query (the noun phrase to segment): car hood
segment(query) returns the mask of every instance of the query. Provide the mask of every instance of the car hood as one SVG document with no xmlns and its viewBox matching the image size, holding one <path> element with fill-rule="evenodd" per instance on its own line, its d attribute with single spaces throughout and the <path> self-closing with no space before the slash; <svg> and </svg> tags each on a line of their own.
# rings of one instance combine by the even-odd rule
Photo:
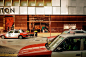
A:
<svg viewBox="0 0 86 57">
<path fill-rule="evenodd" d="M 31 56 L 44 55 L 51 55 L 51 51 L 46 49 L 45 44 L 46 43 L 41 43 L 43 44 L 39 44 L 29 45 L 24 47 L 19 51 L 18 56 Z"/>
<path fill-rule="evenodd" d="M 49 39 L 57 37 L 55 36 L 50 36 L 52 37 L 46 37 Z"/>
</svg>

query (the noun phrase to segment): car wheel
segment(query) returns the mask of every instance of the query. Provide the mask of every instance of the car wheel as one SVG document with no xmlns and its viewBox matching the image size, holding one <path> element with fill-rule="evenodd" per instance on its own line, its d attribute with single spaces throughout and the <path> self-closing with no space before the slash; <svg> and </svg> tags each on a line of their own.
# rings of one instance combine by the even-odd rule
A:
<svg viewBox="0 0 86 57">
<path fill-rule="evenodd" d="M 5 39 L 5 36 L 2 35 L 1 38 L 4 39 Z"/>
<path fill-rule="evenodd" d="M 17 38 L 22 39 L 23 37 L 21 35 Z"/>
</svg>

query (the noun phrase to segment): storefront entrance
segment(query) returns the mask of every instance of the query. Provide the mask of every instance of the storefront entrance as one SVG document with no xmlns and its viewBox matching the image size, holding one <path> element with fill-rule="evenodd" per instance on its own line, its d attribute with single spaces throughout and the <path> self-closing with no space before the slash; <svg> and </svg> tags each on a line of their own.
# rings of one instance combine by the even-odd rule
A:
<svg viewBox="0 0 86 57">
<path fill-rule="evenodd" d="M 42 33 L 44 29 L 44 32 L 50 32 L 50 28 L 49 30 L 50 26 L 50 22 L 49 24 L 50 20 L 50 16 L 40 15 L 29 15 L 29 22 L 28 20 L 29 24 L 29 28 L 30 32 L 34 32 L 34 30 L 36 30 L 41 33 L 41 31 Z"/>
<path fill-rule="evenodd" d="M 14 28 L 14 17 L 12 16 L 5 16 L 5 31 L 13 30 Z"/>
</svg>

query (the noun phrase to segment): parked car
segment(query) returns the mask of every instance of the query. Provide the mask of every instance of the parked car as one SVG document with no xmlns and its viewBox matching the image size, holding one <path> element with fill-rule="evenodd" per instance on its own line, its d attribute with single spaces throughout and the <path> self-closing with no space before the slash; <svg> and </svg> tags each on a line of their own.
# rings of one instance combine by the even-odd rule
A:
<svg viewBox="0 0 86 57">
<path fill-rule="evenodd" d="M 64 31 L 60 34 L 66 34 L 77 33 L 77 34 L 86 33 L 86 31 L 82 30 L 70 30 L 72 31 L 67 30 L 65 31 Z M 57 36 L 50 36 L 52 37 L 47 37 L 48 41 L 50 41 L 56 37 Z"/>
<path fill-rule="evenodd" d="M 6 33 L 1 34 L 1 37 L 2 39 L 7 38 L 17 38 L 22 39 L 24 37 L 28 37 L 28 33 L 23 31 L 24 30 L 11 30 Z"/>
<path fill-rule="evenodd" d="M 26 46 L 21 49 L 20 50 L 18 54 L 18 57 L 26 57 L 24 56 L 31 57 L 86 57 L 86 35 L 82 33 L 83 34 L 62 34 L 58 36 L 53 40 L 47 43 L 35 44 Z"/>
</svg>

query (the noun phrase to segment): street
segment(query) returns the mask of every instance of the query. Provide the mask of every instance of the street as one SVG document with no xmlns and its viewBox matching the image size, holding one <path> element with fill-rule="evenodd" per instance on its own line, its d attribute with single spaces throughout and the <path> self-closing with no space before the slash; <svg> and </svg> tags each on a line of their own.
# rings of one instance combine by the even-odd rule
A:
<svg viewBox="0 0 86 57">
<path fill-rule="evenodd" d="M 8 57 L 6 56 L 11 57 L 17 57 L 17 55 L 20 49 L 25 46 L 33 44 L 46 43 L 47 42 L 47 38 L 46 37 L 42 38 L 44 37 L 34 37 L 32 38 L 19 39 L 1 39 L 0 37 L 0 57 Z"/>
</svg>

